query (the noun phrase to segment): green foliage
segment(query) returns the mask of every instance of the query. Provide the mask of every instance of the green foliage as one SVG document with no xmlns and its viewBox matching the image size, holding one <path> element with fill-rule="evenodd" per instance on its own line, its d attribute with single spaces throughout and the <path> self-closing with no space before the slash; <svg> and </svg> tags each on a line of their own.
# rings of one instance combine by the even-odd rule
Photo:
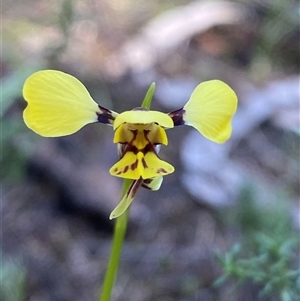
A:
<svg viewBox="0 0 300 301">
<path fill-rule="evenodd" d="M 0 271 L 1 269 L 0 278 L 1 287 L 0 296 L 1 301 L 21 301 L 25 300 L 25 286 L 26 280 L 24 268 L 17 262 L 10 260 L 4 261 L 2 257 L 0 265 Z"/>
<path fill-rule="evenodd" d="M 259 33 L 257 37 L 256 45 L 252 60 L 250 72 L 254 78 L 259 79 L 263 76 L 270 77 L 273 71 L 285 69 L 289 72 L 296 72 L 299 65 L 298 44 L 297 39 L 299 24 L 299 12 L 297 2 L 289 0 L 277 0 L 275 1 L 255 1 L 255 6 L 260 15 L 259 28 Z"/>
<path fill-rule="evenodd" d="M 22 96 L 22 87 L 27 77 L 32 73 L 37 70 L 38 70 L 36 65 L 35 67 L 24 65 L 17 70 L 2 79 L 1 88 L 1 100 L 0 98 L 1 103 L 0 118 L 2 119 L 4 115 L 16 100 Z"/>
<path fill-rule="evenodd" d="M 19 104 L 17 100 L 22 97 L 22 87 L 27 76 L 37 69 L 36 68 L 25 65 L 4 78 L 1 87 L 1 103 L 0 120 L 1 138 L 0 142 L 1 152 L 0 160 L 1 168 L 1 172 L 0 179 L 6 183 L 15 183 L 22 179 L 27 156 L 26 150 L 34 138 L 35 135 L 29 133 L 24 123 L 19 110 Z"/>
<path fill-rule="evenodd" d="M 218 254 L 219 261 L 225 273 L 216 281 L 215 285 L 219 286 L 224 284 L 228 279 L 234 279 L 238 287 L 246 281 L 254 282 L 259 288 L 259 294 L 258 298 L 268 297 L 272 300 L 295 301 L 300 299 L 300 278 L 299 257 L 295 254 L 299 253 L 299 234 L 293 227 L 290 216 L 284 206 L 280 206 L 276 201 L 274 205 L 268 204 L 267 208 L 263 210 L 256 205 L 254 201 L 254 195 L 251 188 L 247 187 L 242 191 L 237 210 L 235 214 L 243 238 L 242 241 L 234 245 L 229 252 L 224 255 Z"/>
<path fill-rule="evenodd" d="M 2 120 L 0 123 L 1 128 L 3 128 L 1 138 L 1 155 L 0 159 L 1 169 L 1 181 L 3 181 L 7 184 L 14 184 L 23 178 L 25 167 L 26 157 L 23 151 L 19 147 L 20 139 L 20 134 L 25 130 L 25 126 L 22 122 L 22 120 Z"/>
<path fill-rule="evenodd" d="M 58 16 L 58 20 L 57 21 L 58 25 L 64 34 L 65 38 L 68 39 L 70 26 L 71 26 L 74 19 L 74 9 L 73 4 L 74 4 L 72 0 L 64 0 L 61 4 L 61 10 Z"/>
</svg>

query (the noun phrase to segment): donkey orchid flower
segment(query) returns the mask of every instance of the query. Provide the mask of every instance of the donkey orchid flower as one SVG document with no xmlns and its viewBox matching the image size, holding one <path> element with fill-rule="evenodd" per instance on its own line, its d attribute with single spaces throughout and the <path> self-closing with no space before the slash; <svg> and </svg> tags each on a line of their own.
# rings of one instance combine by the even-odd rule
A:
<svg viewBox="0 0 300 301">
<path fill-rule="evenodd" d="M 219 80 L 212 80 L 201 83 L 196 87 L 187 103 L 181 108 L 168 114 L 139 107 L 119 114 L 103 107 L 94 101 L 85 87 L 79 80 L 68 74 L 54 70 L 43 70 L 32 74 L 26 81 L 23 88 L 23 95 L 28 104 L 24 111 L 23 116 L 25 122 L 28 127 L 38 134 L 45 137 L 58 137 L 73 134 L 87 124 L 98 122 L 113 126 L 114 132 L 113 142 L 118 144 L 119 161 L 110 168 L 110 175 L 133 180 L 126 194 L 111 214 L 109 218 L 115 218 L 121 215 L 131 204 L 139 187 L 143 186 L 152 190 L 159 190 L 164 176 L 174 172 L 174 166 L 160 159 L 158 153 L 161 145 L 168 145 L 166 130 L 179 125 L 188 125 L 193 127 L 207 138 L 217 143 L 222 143 L 230 138 L 232 130 L 231 122 L 237 107 L 237 97 L 234 91 L 226 84 Z"/>
</svg>

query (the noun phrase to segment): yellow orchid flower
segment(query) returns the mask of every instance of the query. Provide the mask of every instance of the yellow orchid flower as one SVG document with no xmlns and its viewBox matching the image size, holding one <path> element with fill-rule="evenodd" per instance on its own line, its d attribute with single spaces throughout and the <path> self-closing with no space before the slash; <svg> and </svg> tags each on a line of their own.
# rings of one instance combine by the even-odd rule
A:
<svg viewBox="0 0 300 301">
<path fill-rule="evenodd" d="M 109 218 L 115 218 L 121 215 L 130 205 L 133 200 L 138 188 L 142 186 L 154 190 L 158 190 L 162 184 L 163 176 L 174 172 L 174 166 L 160 159 L 158 153 L 161 145 L 168 145 L 166 130 L 179 125 L 189 125 L 195 128 L 205 137 L 217 143 L 222 143 L 230 138 L 232 130 L 231 122 L 237 107 L 237 97 L 234 91 L 224 82 L 217 80 L 206 81 L 198 85 L 183 108 L 169 113 L 164 113 L 145 109 L 140 107 L 118 114 L 97 104 L 92 98 L 83 84 L 73 76 L 56 70 L 43 70 L 32 74 L 26 81 L 23 88 L 23 95 L 28 104 L 24 111 L 23 116 L 25 122 L 28 127 L 38 134 L 45 137 L 58 137 L 73 134 L 87 124 L 97 122 L 112 125 L 115 132 L 113 142 L 118 144 L 118 149 L 120 160 L 110 168 L 110 175 L 133 180 L 125 196 L 111 214 Z"/>
</svg>

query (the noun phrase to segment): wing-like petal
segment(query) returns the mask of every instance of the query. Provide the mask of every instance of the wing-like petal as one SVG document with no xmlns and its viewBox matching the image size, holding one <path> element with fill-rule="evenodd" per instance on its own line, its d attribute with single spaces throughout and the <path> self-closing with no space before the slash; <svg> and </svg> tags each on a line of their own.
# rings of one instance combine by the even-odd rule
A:
<svg viewBox="0 0 300 301">
<path fill-rule="evenodd" d="M 212 80 L 210 81 L 204 82 L 197 86 L 186 105 L 180 110 L 169 113 L 170 116 L 173 120 L 175 125 L 187 124 L 197 129 L 202 135 L 211 140 L 218 143 L 222 143 L 230 138 L 232 130 L 231 122 L 232 118 L 236 111 L 238 99 L 235 93 L 228 85 L 221 81 L 217 80 Z"/>
<path fill-rule="evenodd" d="M 28 104 L 23 114 L 24 120 L 27 126 L 34 131 L 39 134 L 46 137 L 54 137 L 68 135 L 77 131 L 85 125 L 93 122 L 112 123 L 117 115 L 116 113 L 102 107 L 97 104 L 91 97 L 84 85 L 76 78 L 68 74 L 54 70 L 43 70 L 35 73 L 28 78 L 25 83 L 23 89 L 23 95 Z"/>
</svg>

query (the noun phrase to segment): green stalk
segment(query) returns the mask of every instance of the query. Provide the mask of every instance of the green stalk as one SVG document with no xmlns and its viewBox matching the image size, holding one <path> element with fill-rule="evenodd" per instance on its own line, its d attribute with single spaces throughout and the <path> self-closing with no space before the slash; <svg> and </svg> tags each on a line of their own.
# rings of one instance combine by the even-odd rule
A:
<svg viewBox="0 0 300 301">
<path fill-rule="evenodd" d="M 113 237 L 112 247 L 110 256 L 104 280 L 102 290 L 99 297 L 99 301 L 110 301 L 114 285 L 118 270 L 124 239 L 126 232 L 128 222 L 129 212 L 130 206 L 122 215 L 116 218 Z M 155 89 L 155 83 L 152 83 L 148 90 L 141 106 L 142 108 L 150 109 L 152 99 Z M 121 197 L 121 201 L 128 190 L 133 180 L 128 179 L 124 179 Z"/>
<path fill-rule="evenodd" d="M 100 296 L 99 301 L 109 301 L 111 296 L 116 277 L 118 269 L 123 244 L 128 222 L 129 208 L 125 212 L 125 213 L 118 217 L 115 223 L 113 239 L 112 248 L 104 281 L 102 291 Z M 125 179 L 123 183 L 123 187 L 122 191 L 121 198 L 122 199 L 131 184 L 132 180 Z"/>
</svg>

